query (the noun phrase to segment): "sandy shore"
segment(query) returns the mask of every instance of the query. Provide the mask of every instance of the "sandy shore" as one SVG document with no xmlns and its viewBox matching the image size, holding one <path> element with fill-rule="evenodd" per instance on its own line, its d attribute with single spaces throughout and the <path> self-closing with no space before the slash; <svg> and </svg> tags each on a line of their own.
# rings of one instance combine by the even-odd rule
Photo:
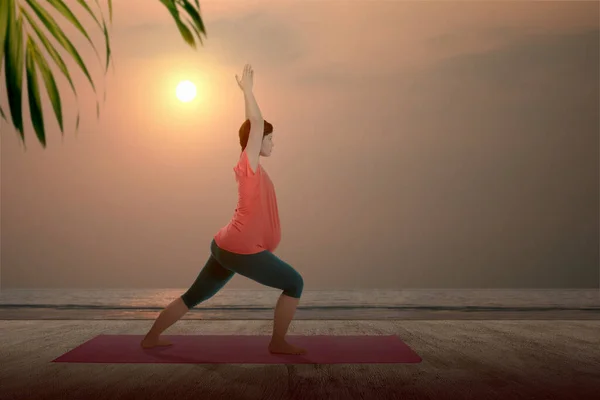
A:
<svg viewBox="0 0 600 400">
<path fill-rule="evenodd" d="M 0 399 L 36 400 L 41 399 L 105 399 L 109 400 L 126 399 L 229 399 L 316 399 L 437 399 L 564 399 L 583 400 L 595 398 L 600 392 L 600 321 L 555 320 L 551 321 L 459 321 L 449 320 L 421 321 L 299 320 L 292 323 L 289 334 L 312 335 L 316 334 L 355 335 L 396 334 L 424 359 L 420 364 L 295 365 L 92 364 L 52 363 L 53 359 L 99 334 L 144 334 L 151 324 L 151 320 L 73 320 L 69 321 L 37 320 L 1 320 L 0 325 L 2 344 L 0 351 Z M 270 335 L 272 321 L 243 320 L 217 321 L 181 320 L 165 334 L 237 334 Z"/>
</svg>

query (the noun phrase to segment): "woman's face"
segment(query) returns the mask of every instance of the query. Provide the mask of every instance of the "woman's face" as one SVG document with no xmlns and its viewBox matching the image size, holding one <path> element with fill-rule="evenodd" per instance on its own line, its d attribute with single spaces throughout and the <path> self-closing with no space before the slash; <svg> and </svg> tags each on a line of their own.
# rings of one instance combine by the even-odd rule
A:
<svg viewBox="0 0 600 400">
<path fill-rule="evenodd" d="M 272 133 L 263 137 L 263 139 L 260 154 L 261 156 L 268 157 L 270 156 L 274 145 L 272 138 L 273 134 Z"/>
</svg>

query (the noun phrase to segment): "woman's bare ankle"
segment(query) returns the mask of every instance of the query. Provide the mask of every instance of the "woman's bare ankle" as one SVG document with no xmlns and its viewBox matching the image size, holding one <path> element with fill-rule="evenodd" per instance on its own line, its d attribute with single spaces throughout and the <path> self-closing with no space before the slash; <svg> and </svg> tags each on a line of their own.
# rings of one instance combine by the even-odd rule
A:
<svg viewBox="0 0 600 400">
<path fill-rule="evenodd" d="M 154 335 L 146 334 L 143 339 L 144 342 L 149 342 L 158 341 L 160 335 Z"/>
<path fill-rule="evenodd" d="M 272 339 L 272 340 L 268 347 L 270 352 L 276 354 L 282 354 L 299 355 L 307 353 L 306 349 L 293 345 L 289 343 L 283 338 L 279 338 Z"/>
<path fill-rule="evenodd" d="M 279 344 L 286 343 L 286 339 L 285 336 L 281 336 L 277 335 L 278 336 L 273 335 L 271 338 L 270 344 Z"/>
</svg>

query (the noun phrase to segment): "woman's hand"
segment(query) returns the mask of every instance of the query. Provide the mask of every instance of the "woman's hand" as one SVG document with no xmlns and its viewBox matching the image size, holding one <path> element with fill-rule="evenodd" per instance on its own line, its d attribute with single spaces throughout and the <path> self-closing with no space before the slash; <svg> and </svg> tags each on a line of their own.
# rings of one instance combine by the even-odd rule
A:
<svg viewBox="0 0 600 400">
<path fill-rule="evenodd" d="M 236 75 L 235 75 L 238 85 L 242 91 L 246 92 L 247 91 L 252 91 L 253 83 L 253 72 L 252 67 L 248 64 L 246 64 L 243 72 L 241 80 L 236 73 Z"/>
</svg>

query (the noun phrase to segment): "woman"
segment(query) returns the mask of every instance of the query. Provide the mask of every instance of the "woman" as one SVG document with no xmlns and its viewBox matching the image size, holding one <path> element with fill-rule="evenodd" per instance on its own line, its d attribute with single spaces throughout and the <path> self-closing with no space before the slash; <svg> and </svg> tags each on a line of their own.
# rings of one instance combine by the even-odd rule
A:
<svg viewBox="0 0 600 400">
<path fill-rule="evenodd" d="M 306 350 L 288 343 L 285 339 L 289 325 L 295 313 L 303 288 L 303 279 L 296 270 L 273 254 L 280 240 L 280 224 L 274 187 L 267 173 L 259 163 L 260 156 L 269 157 L 273 147 L 272 136 L 273 126 L 264 120 L 252 92 L 253 82 L 253 71 L 250 65 L 245 65 L 241 81 L 236 74 L 237 83 L 244 94 L 246 114 L 246 121 L 242 124 L 239 133 L 242 152 L 234 170 L 238 184 L 238 204 L 232 220 L 215 235 L 211 245 L 211 255 L 191 287 L 162 311 L 141 343 L 142 348 L 171 345 L 170 341 L 160 338 L 160 334 L 186 314 L 189 309 L 213 296 L 237 273 L 265 285 L 283 290 L 276 304 L 272 337 L 268 349 L 271 353 L 288 354 L 306 354 Z"/>
</svg>

